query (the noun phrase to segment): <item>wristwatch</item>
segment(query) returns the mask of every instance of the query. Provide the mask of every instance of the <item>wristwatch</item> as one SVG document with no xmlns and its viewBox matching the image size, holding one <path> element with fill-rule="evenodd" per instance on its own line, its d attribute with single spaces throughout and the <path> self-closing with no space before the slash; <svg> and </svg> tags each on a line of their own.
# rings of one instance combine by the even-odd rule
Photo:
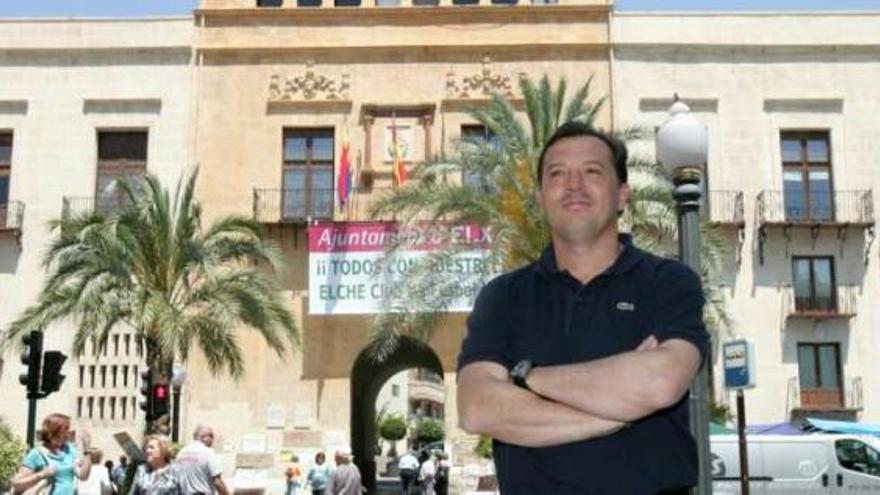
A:
<svg viewBox="0 0 880 495">
<path fill-rule="evenodd" d="M 532 361 L 528 360 L 521 360 L 511 368 L 509 375 L 515 385 L 526 390 L 531 390 L 526 382 L 526 380 L 533 367 Z"/>
</svg>

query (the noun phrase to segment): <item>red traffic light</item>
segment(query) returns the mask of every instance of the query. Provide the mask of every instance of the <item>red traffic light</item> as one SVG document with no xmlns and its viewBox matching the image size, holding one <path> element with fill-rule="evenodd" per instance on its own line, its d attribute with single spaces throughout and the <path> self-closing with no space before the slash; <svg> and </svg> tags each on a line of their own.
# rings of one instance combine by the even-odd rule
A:
<svg viewBox="0 0 880 495">
<path fill-rule="evenodd" d="M 167 400 L 169 393 L 168 389 L 168 385 L 164 384 L 156 384 L 153 388 L 153 396 L 154 400 Z"/>
</svg>

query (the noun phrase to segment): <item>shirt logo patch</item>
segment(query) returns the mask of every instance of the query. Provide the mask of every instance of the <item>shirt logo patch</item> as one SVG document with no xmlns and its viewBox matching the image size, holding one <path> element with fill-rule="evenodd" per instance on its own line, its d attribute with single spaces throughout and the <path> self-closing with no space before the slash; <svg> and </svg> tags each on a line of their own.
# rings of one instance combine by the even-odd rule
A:
<svg viewBox="0 0 880 495">
<path fill-rule="evenodd" d="M 620 311 L 627 311 L 631 312 L 635 310 L 635 306 L 634 304 L 629 302 L 621 301 L 616 304 L 616 309 Z"/>
</svg>

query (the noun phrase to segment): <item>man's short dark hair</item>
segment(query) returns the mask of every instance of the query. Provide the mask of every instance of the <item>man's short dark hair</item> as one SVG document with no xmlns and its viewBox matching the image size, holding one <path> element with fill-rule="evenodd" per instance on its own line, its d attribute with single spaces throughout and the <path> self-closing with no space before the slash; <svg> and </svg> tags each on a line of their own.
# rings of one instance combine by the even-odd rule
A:
<svg viewBox="0 0 880 495">
<path fill-rule="evenodd" d="M 612 161 L 618 181 L 622 184 L 627 182 L 627 165 L 628 153 L 625 143 L 612 135 L 599 130 L 587 123 L 576 121 L 569 121 L 559 127 L 545 144 L 540 154 L 537 170 L 537 183 L 541 186 L 545 155 L 549 148 L 559 140 L 572 137 L 593 137 L 599 139 L 609 148 Z"/>
</svg>

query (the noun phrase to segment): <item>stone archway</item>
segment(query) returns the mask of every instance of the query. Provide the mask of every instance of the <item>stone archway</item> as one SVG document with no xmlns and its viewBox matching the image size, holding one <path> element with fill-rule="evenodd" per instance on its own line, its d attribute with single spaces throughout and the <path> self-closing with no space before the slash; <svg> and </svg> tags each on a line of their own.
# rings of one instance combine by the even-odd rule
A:
<svg viewBox="0 0 880 495">
<path fill-rule="evenodd" d="M 383 362 L 376 362 L 370 357 L 368 349 L 361 351 L 353 366 L 350 385 L 351 389 L 351 410 L 350 415 L 351 441 L 355 464 L 360 468 L 363 483 L 370 495 L 376 492 L 376 467 L 374 456 L 375 420 L 376 416 L 375 403 L 382 385 L 397 372 L 410 368 L 424 368 L 443 376 L 443 370 L 440 360 L 432 348 L 426 344 L 410 337 L 401 337 L 397 349 Z"/>
</svg>

